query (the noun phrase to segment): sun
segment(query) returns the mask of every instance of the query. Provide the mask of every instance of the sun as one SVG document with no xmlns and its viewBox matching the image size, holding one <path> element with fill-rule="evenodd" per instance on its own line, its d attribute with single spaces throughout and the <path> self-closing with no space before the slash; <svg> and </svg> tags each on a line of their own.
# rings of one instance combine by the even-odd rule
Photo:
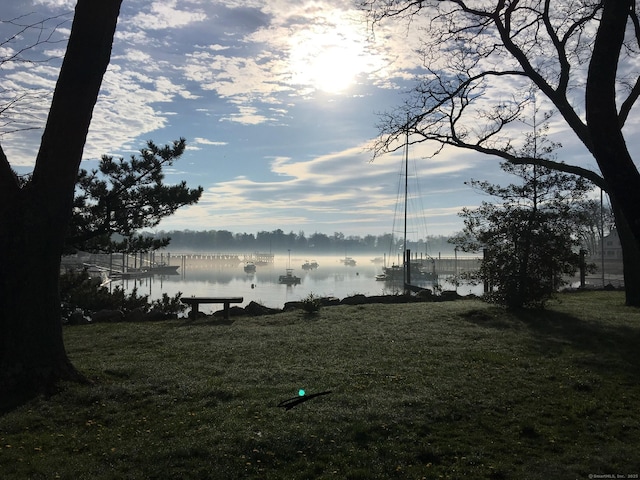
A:
<svg viewBox="0 0 640 480">
<path fill-rule="evenodd" d="M 291 37 L 289 59 L 291 71 L 291 84 L 308 89 L 318 90 L 331 94 L 340 94 L 356 83 L 358 75 L 366 71 L 365 49 L 364 40 L 360 38 L 355 28 L 348 25 L 334 26 L 330 28 L 326 25 L 318 27 L 314 27 L 299 31 Z"/>
</svg>

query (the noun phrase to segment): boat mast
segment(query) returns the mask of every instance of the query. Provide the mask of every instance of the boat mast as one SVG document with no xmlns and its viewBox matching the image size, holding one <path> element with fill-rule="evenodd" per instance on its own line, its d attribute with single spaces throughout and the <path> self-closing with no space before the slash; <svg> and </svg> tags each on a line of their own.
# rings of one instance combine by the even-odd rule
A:
<svg viewBox="0 0 640 480">
<path fill-rule="evenodd" d="M 404 230 L 403 253 L 403 285 L 405 294 L 409 293 L 408 286 L 411 282 L 410 275 L 410 260 L 407 248 L 407 228 L 408 206 L 408 170 L 409 148 L 409 120 L 407 120 L 405 146 L 405 163 L 404 167 L 405 171 L 405 187 L 404 210 Z"/>
<path fill-rule="evenodd" d="M 407 121 L 406 131 L 405 148 L 405 181 L 404 204 L 404 227 L 403 250 L 403 265 L 404 269 L 403 276 L 403 281 L 406 282 L 407 280 L 407 263 L 410 261 L 407 258 L 407 230 L 408 186 L 408 168 L 409 146 L 409 126 Z"/>
</svg>

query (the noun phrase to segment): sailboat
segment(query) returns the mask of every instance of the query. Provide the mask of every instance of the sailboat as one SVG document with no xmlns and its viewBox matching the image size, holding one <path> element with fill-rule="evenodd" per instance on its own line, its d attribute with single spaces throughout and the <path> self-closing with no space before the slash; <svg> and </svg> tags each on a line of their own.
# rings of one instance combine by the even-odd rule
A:
<svg viewBox="0 0 640 480">
<path fill-rule="evenodd" d="M 278 281 L 280 284 L 291 285 L 296 285 L 301 283 L 301 279 L 293 274 L 293 269 L 290 268 L 290 249 L 289 252 L 289 256 L 288 265 L 285 275 L 280 275 Z"/>
<path fill-rule="evenodd" d="M 408 204 L 408 179 L 409 149 L 409 131 L 407 126 L 404 154 L 404 226 L 403 245 L 402 249 L 403 255 L 402 263 L 383 267 L 383 274 L 375 276 L 377 280 L 386 280 L 394 282 L 402 281 L 405 292 L 414 291 L 418 291 L 423 288 L 411 283 L 414 280 L 425 282 L 432 282 L 437 281 L 438 277 L 435 267 L 435 260 L 426 253 L 426 259 L 411 258 L 411 253 L 407 246 L 407 226 Z"/>
</svg>

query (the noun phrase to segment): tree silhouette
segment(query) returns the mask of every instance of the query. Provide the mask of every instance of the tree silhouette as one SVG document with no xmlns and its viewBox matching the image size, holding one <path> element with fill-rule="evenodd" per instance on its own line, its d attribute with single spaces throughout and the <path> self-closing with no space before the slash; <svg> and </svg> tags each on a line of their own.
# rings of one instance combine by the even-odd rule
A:
<svg viewBox="0 0 640 480">
<path fill-rule="evenodd" d="M 73 205 L 74 190 L 87 134 L 103 77 L 110 60 L 111 51 L 121 0 L 78 0 L 65 55 L 55 89 L 31 180 L 23 187 L 12 170 L 4 151 L 0 148 L 0 238 L 0 373 L 0 405 L 5 408 L 36 393 L 51 391 L 60 379 L 81 380 L 81 376 L 69 361 L 63 344 L 58 286 L 61 256 Z"/>
<path fill-rule="evenodd" d="M 447 145 L 498 157 L 515 164 L 533 164 L 583 176 L 609 193 L 624 252 L 627 304 L 640 305 L 640 176 L 625 143 L 624 128 L 640 95 L 640 77 L 636 66 L 640 43 L 640 21 L 633 0 L 585 0 L 573 2 L 546 0 L 497 0 L 493 2 L 398 0 L 361 0 L 362 9 L 367 9 L 374 25 L 390 17 L 409 21 L 425 18 L 421 53 L 426 73 L 403 106 L 382 116 L 380 126 L 381 137 L 375 147 L 375 155 L 398 148 L 399 140 L 409 131 L 413 142 L 432 142 L 437 145 L 435 154 Z M 557 113 L 597 162 L 600 172 L 554 160 L 520 155 L 516 151 L 524 141 L 522 118 L 528 115 L 536 103 Z"/>
<path fill-rule="evenodd" d="M 168 237 L 157 239 L 137 234 L 140 229 L 154 227 L 165 217 L 171 215 L 180 207 L 197 203 L 203 191 L 202 187 L 190 190 L 184 181 L 174 185 L 164 184 L 164 168 L 172 165 L 185 152 L 186 142 L 183 138 L 162 148 L 149 141 L 138 156 L 131 156 L 130 160 L 116 159 L 110 156 L 103 156 L 98 169 L 90 172 L 81 168 L 79 173 L 72 218 L 65 245 L 67 249 L 91 251 L 147 251 L 166 246 L 170 242 Z M 120 240 L 113 240 L 113 233 L 120 235 Z"/>
</svg>

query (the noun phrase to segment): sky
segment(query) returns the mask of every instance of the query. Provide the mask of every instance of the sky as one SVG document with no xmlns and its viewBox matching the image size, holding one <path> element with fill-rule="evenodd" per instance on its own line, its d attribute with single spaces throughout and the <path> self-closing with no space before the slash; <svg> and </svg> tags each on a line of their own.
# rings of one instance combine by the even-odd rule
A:
<svg viewBox="0 0 640 480">
<path fill-rule="evenodd" d="M 102 154 L 129 157 L 151 140 L 160 145 L 185 137 L 188 151 L 165 173 L 168 184 L 185 180 L 190 187 L 203 186 L 204 192 L 199 204 L 181 209 L 154 230 L 228 230 L 235 233 L 274 231 L 355 235 L 382 234 L 393 230 L 403 152 L 372 158 L 371 145 L 377 134 L 380 114 L 401 104 L 421 73 L 418 35 L 401 22 L 388 22 L 372 30 L 353 0 L 183 0 L 124 0 L 114 43 L 111 63 L 103 82 L 84 153 L 83 168 L 95 168 Z M 13 168 L 21 174 L 32 170 L 75 6 L 73 0 L 28 0 L 0 4 L 0 20 L 17 19 L 26 24 L 47 18 L 45 33 L 57 24 L 56 32 L 40 50 L 24 53 L 39 62 L 0 64 L 0 90 L 25 89 L 31 93 L 12 113 L 12 124 L 0 123 L 0 142 Z M 410 151 L 421 206 L 428 235 L 449 235 L 462 229 L 461 208 L 478 206 L 485 198 L 464 183 L 472 178 L 506 183 L 497 159 L 449 148 L 431 159 L 434 145 L 418 145 Z M 552 134 L 563 140 L 563 155 L 593 169 L 595 163 L 565 128 L 556 128 Z M 0 46 L 0 58 L 4 58 L 35 37 L 34 29 L 14 41 Z M 0 37 L 3 41 L 16 29 L 0 23 Z"/>
</svg>

